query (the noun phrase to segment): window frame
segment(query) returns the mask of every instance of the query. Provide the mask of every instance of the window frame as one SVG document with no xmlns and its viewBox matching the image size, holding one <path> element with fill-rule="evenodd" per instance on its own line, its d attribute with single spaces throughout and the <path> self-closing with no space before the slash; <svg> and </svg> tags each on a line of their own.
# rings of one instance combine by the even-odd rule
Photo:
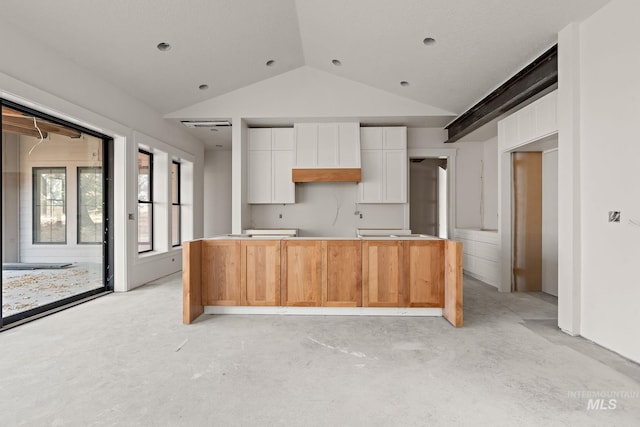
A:
<svg viewBox="0 0 640 427">
<path fill-rule="evenodd" d="M 102 184 L 103 178 L 103 168 L 100 166 L 77 166 L 76 171 L 76 178 L 77 198 L 76 202 L 77 204 L 76 237 L 76 243 L 79 245 L 97 245 L 103 243 L 104 233 L 104 225 L 102 228 L 99 235 L 101 237 L 99 241 L 89 242 L 83 242 L 81 239 L 81 225 L 80 218 L 81 194 L 80 187 L 81 171 L 86 170 L 99 170 L 101 175 L 100 181 Z M 102 208 L 103 226 L 104 224 L 104 191 L 101 185 L 102 196 Z"/>
<path fill-rule="evenodd" d="M 172 178 L 171 193 L 171 204 L 172 208 L 171 213 L 171 244 L 172 248 L 181 247 L 182 245 L 182 226 L 181 222 L 182 220 L 181 187 L 181 163 L 177 160 L 172 160 L 171 165 L 171 171 L 173 174 L 173 165 L 177 165 L 177 202 L 174 202 L 173 185 L 173 180 Z M 177 232 L 178 238 L 178 243 L 176 244 L 173 243 L 173 226 L 174 222 L 173 213 L 174 215 L 173 207 L 178 205 L 178 220 L 177 224 L 178 228 Z"/>
<path fill-rule="evenodd" d="M 67 214 L 67 166 L 33 166 L 32 169 L 32 237 L 32 245 L 67 245 L 68 222 L 66 218 Z M 36 214 L 37 206 L 39 206 L 36 202 L 36 197 L 39 197 L 37 172 L 41 170 L 55 170 L 53 169 L 64 170 L 64 190 L 63 211 L 65 216 L 64 233 L 64 241 L 50 242 L 41 242 L 36 240 L 36 231 L 37 227 L 36 218 L 40 216 Z"/>
<path fill-rule="evenodd" d="M 149 200 L 139 200 L 139 190 L 137 196 L 138 202 L 138 210 L 137 217 L 138 221 L 137 234 L 138 254 L 143 254 L 155 251 L 154 250 L 154 173 L 154 165 L 153 152 L 140 148 L 138 150 L 138 155 L 143 154 L 149 156 Z M 142 204 L 148 205 L 150 209 L 149 216 L 150 228 L 149 232 L 150 240 L 150 248 L 142 251 L 139 250 L 140 243 L 139 228 L 139 219 L 140 205 Z M 140 169 L 138 165 L 137 172 L 138 180 L 136 184 L 139 185 Z"/>
</svg>

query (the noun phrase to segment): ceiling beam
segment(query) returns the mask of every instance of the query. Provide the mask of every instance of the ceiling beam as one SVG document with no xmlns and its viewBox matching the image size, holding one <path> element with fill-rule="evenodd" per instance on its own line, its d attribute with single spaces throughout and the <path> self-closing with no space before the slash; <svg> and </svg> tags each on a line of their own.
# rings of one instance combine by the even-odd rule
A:
<svg viewBox="0 0 640 427">
<path fill-rule="evenodd" d="M 2 127 L 2 131 L 14 134 L 23 135 L 32 137 L 36 138 L 40 138 L 40 134 L 37 130 L 33 129 L 24 129 L 26 128 L 5 124 L 3 123 Z M 47 132 L 42 132 L 42 137 L 45 138 L 48 136 Z"/>
<path fill-rule="evenodd" d="M 446 127 L 448 131 L 448 140 L 444 143 L 451 143 L 455 142 L 508 111 L 527 99 L 536 95 L 558 82 L 558 67 L 557 44 L 548 50 L 502 85 L 461 115 Z"/>
<path fill-rule="evenodd" d="M 80 138 L 81 132 L 48 122 L 41 119 L 36 119 L 37 126 L 43 133 L 46 132 L 62 135 L 71 138 Z M 34 131 L 38 135 L 38 131 L 34 125 L 34 121 L 33 117 L 27 116 L 17 116 L 13 114 L 10 115 L 3 112 L 3 127 L 8 125 Z"/>
</svg>

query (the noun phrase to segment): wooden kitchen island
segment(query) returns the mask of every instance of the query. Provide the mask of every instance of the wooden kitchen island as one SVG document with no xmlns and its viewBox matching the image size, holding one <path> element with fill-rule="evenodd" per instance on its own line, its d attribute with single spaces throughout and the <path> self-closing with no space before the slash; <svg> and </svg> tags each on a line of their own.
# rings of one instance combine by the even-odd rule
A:
<svg viewBox="0 0 640 427">
<path fill-rule="evenodd" d="M 223 236 L 183 243 L 183 323 L 188 324 L 204 313 L 211 314 L 277 314 L 443 316 L 456 327 L 462 326 L 462 243 L 430 237 L 403 236 L 366 238 L 242 237 Z"/>
</svg>

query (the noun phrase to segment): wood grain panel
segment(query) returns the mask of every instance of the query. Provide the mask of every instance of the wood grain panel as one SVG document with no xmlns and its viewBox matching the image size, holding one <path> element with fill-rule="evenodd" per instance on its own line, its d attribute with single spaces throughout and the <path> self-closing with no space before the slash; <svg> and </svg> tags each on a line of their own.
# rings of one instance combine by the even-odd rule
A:
<svg viewBox="0 0 640 427">
<path fill-rule="evenodd" d="M 405 241 L 403 250 L 404 266 L 404 307 L 444 307 L 444 241 Z"/>
<path fill-rule="evenodd" d="M 203 301 L 204 305 L 241 305 L 241 241 L 237 240 L 204 240 L 202 250 L 202 261 Z"/>
<path fill-rule="evenodd" d="M 201 261 L 202 253 L 202 241 L 191 241 L 189 242 L 184 242 L 182 247 L 183 253 L 183 270 L 182 274 L 183 286 L 183 324 L 190 324 L 205 311 L 202 300 L 202 265 Z"/>
<path fill-rule="evenodd" d="M 336 307 L 362 307 L 362 245 L 360 240 L 333 240 L 331 241 L 322 241 L 322 268 L 322 305 Z"/>
<path fill-rule="evenodd" d="M 286 306 L 320 306 L 321 301 L 320 294 L 321 296 L 322 273 L 321 269 L 322 259 L 322 249 L 320 240 L 304 240 L 294 241 L 282 241 L 283 250 L 282 267 L 282 303 Z"/>
<path fill-rule="evenodd" d="M 338 168 L 334 169 L 324 168 L 319 168 L 313 169 L 292 169 L 292 182 L 361 182 L 361 168 Z"/>
<path fill-rule="evenodd" d="M 403 303 L 402 292 L 403 272 L 403 249 L 401 241 L 364 241 L 362 245 L 363 291 L 363 307 L 400 307 Z"/>
<path fill-rule="evenodd" d="M 513 168 L 513 283 L 513 291 L 542 291 L 542 152 L 519 152 L 512 154 Z"/>
<path fill-rule="evenodd" d="M 444 258 L 445 266 L 445 288 L 443 316 L 453 325 L 457 327 L 463 326 L 463 269 L 462 258 L 463 246 L 461 242 L 447 240 L 445 243 L 445 254 Z"/>
<path fill-rule="evenodd" d="M 279 306 L 281 302 L 280 295 L 281 284 L 280 277 L 280 262 L 281 244 L 279 240 L 261 240 L 257 241 L 245 240 L 241 244 L 241 263 L 242 267 L 241 276 L 241 295 L 242 305 L 255 306 Z"/>
</svg>

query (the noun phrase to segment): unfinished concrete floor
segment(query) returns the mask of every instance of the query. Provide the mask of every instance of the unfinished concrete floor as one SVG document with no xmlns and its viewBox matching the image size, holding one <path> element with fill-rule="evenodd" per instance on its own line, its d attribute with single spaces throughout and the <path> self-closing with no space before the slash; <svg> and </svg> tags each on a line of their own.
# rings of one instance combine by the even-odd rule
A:
<svg viewBox="0 0 640 427">
<path fill-rule="evenodd" d="M 252 316 L 202 316 L 194 325 L 181 325 L 181 278 L 176 274 L 125 294 L 113 294 L 34 322 L 0 333 L 0 425 L 7 426 L 363 426 L 438 426 L 442 425 L 499 426 L 638 426 L 640 418 L 640 367 L 583 339 L 570 337 L 555 329 L 555 302 L 529 294 L 500 294 L 488 285 L 465 277 L 465 327 L 457 330 L 440 318 Z M 588 399 L 571 393 L 584 392 L 629 392 L 636 396 L 619 398 L 613 410 L 587 410 Z"/>
</svg>

